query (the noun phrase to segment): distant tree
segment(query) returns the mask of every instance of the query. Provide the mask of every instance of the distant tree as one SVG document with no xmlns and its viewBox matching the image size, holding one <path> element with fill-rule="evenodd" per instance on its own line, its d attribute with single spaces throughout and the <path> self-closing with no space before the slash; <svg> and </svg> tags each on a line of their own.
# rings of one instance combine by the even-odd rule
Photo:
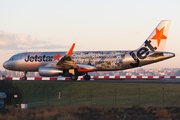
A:
<svg viewBox="0 0 180 120">
<path fill-rule="evenodd" d="M 7 98 L 5 100 L 6 104 L 9 104 L 7 105 L 12 104 L 19 103 L 19 102 L 21 98 L 22 93 L 21 93 L 20 89 L 14 86 L 13 87 L 12 80 L 0 80 L 0 92 L 2 92 L 6 93 Z M 19 96 L 16 98 L 14 98 L 14 94 L 15 95 Z"/>
<path fill-rule="evenodd" d="M 176 76 L 180 76 L 180 69 L 178 70 L 177 70 L 175 74 Z"/>
</svg>

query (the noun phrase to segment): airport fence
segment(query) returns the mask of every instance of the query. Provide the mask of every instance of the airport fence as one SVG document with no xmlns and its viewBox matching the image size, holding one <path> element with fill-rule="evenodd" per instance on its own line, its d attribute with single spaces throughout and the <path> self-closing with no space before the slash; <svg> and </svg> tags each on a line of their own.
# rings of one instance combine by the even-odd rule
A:
<svg viewBox="0 0 180 120">
<path fill-rule="evenodd" d="M 31 108 L 33 107 L 62 106 L 74 105 L 78 105 L 80 106 L 89 104 L 93 107 L 99 107 L 97 106 L 108 107 L 118 107 L 122 108 L 127 107 L 145 107 L 149 105 L 153 105 L 159 107 L 179 107 L 180 105 L 180 98 L 179 91 L 175 91 L 168 89 L 170 88 L 161 87 L 163 88 L 159 88 L 159 90 L 154 90 L 150 88 L 145 89 L 143 88 L 136 88 L 129 90 L 125 88 L 121 88 L 121 89 L 116 88 L 109 90 L 103 91 L 96 89 L 97 90 L 91 89 L 74 90 L 71 88 L 62 92 L 61 91 L 51 92 L 36 92 L 38 91 L 32 92 L 24 91 L 21 97 L 21 101 L 14 104 L 20 104 L 24 103 L 29 105 L 27 106 Z"/>
</svg>

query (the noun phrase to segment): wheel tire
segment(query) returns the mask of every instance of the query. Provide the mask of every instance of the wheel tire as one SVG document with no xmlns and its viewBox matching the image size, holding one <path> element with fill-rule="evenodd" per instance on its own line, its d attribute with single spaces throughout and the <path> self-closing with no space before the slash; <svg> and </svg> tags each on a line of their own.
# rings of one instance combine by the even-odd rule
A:
<svg viewBox="0 0 180 120">
<path fill-rule="evenodd" d="M 72 74 L 71 79 L 72 81 L 76 81 L 78 77 L 79 76 L 73 75 Z"/>
<path fill-rule="evenodd" d="M 91 79 L 90 75 L 85 75 L 84 78 L 86 80 L 90 80 Z"/>
<path fill-rule="evenodd" d="M 22 77 L 23 80 L 27 80 L 27 77 L 25 76 Z"/>
</svg>

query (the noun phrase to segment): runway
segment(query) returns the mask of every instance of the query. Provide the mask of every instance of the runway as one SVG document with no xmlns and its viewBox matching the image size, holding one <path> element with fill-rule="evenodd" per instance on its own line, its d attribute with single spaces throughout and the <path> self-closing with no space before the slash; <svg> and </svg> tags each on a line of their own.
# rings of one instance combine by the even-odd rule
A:
<svg viewBox="0 0 180 120">
<path fill-rule="evenodd" d="M 133 80 L 129 79 L 121 79 L 123 80 L 119 79 L 98 79 L 92 80 L 92 79 L 88 81 L 82 80 L 73 81 L 69 80 L 61 81 L 63 80 L 53 80 L 49 81 L 45 80 L 27 80 L 27 81 L 42 82 L 74 82 L 72 83 L 76 82 L 79 83 L 79 82 L 94 83 L 152 83 L 167 84 L 180 84 L 180 80 L 175 79 L 161 80 L 154 80 L 138 79 L 137 80 L 131 79 Z M 19 82 L 27 82 L 23 80 L 24 81 L 20 80 Z"/>
<path fill-rule="evenodd" d="M 168 83 L 179 84 L 180 82 L 180 76 L 91 76 L 91 79 L 88 81 L 84 80 L 83 76 L 79 76 L 78 80 L 77 81 L 73 81 L 69 78 L 61 77 L 28 77 L 26 81 L 31 81 L 48 82 L 88 82 L 111 83 Z M 18 81 L 25 81 L 21 78 L 23 77 L 6 77 L 3 79 L 7 80 Z M 3 80 L 2 77 L 0 80 Z"/>
<path fill-rule="evenodd" d="M 138 80 L 129 80 L 131 79 L 128 80 L 124 79 L 126 80 L 114 79 L 109 80 L 109 79 L 98 80 L 94 79 L 96 80 L 82 81 L 59 81 L 62 82 L 94 82 L 98 83 L 96 82 L 103 83 L 154 83 L 167 84 L 171 84 L 169 83 L 174 84 L 180 84 L 180 80 L 168 79 L 170 80 L 146 80 L 142 79 Z"/>
</svg>

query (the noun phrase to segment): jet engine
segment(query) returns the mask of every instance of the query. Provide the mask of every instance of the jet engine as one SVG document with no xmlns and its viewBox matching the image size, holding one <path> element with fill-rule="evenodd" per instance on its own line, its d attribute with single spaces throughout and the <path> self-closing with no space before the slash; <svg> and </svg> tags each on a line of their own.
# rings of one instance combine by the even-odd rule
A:
<svg viewBox="0 0 180 120">
<path fill-rule="evenodd" d="M 47 67 L 43 66 L 39 68 L 38 71 L 40 76 L 49 77 L 54 76 L 58 76 L 63 74 L 63 71 L 53 67 Z"/>
</svg>

